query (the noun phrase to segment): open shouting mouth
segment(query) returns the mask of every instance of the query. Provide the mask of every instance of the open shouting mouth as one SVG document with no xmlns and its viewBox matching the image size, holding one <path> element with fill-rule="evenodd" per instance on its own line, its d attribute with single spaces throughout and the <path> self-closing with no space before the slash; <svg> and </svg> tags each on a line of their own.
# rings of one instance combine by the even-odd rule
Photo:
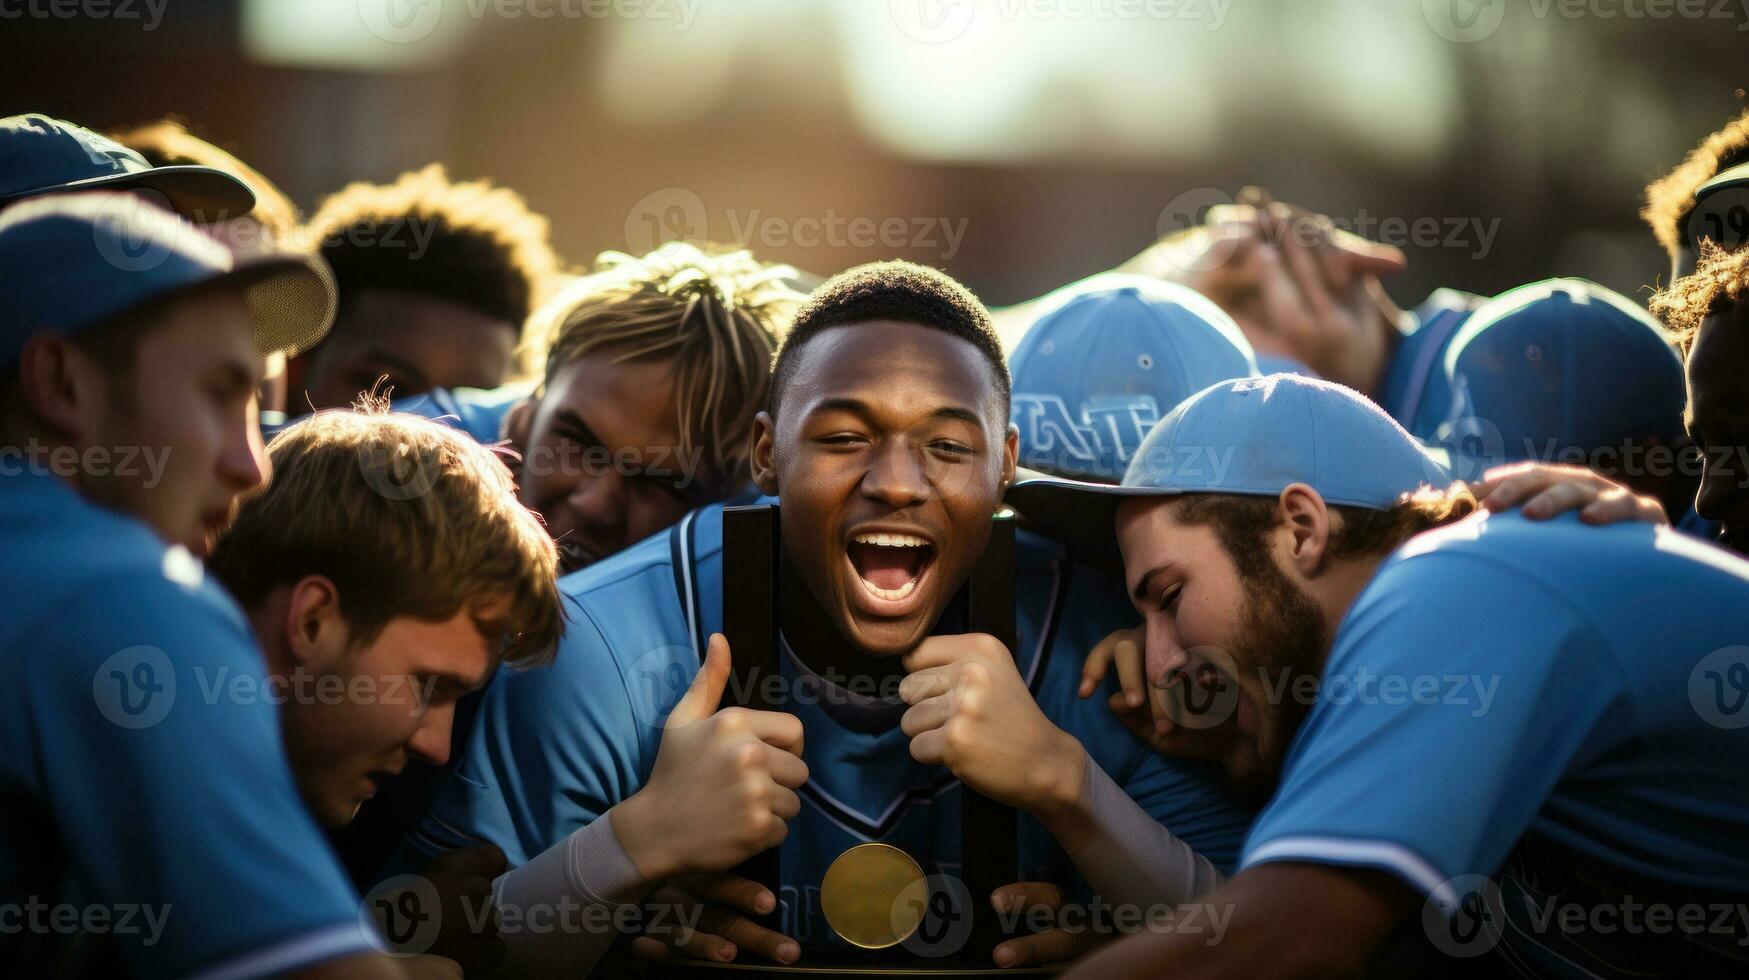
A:
<svg viewBox="0 0 1749 980">
<path fill-rule="evenodd" d="M 936 546 L 926 538 L 904 531 L 870 529 L 854 534 L 845 550 L 856 585 L 851 591 L 853 603 L 868 615 L 883 617 L 904 617 L 916 609 L 924 594 L 923 587 L 936 557 Z"/>
</svg>

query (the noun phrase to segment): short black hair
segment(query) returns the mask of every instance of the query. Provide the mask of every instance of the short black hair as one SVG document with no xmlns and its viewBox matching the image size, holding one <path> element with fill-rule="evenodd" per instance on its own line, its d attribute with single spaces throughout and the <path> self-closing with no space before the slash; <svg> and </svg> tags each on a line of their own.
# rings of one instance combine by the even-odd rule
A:
<svg viewBox="0 0 1749 980">
<path fill-rule="evenodd" d="M 513 325 L 520 332 L 560 264 L 550 244 L 547 220 L 529 209 L 520 195 L 486 181 L 452 181 L 441 165 L 404 173 L 392 184 L 353 183 L 327 198 L 308 223 L 307 232 L 319 254 L 333 267 L 343 312 L 359 292 L 372 288 L 402 290 L 452 302 Z"/>
<path fill-rule="evenodd" d="M 774 356 L 768 408 L 773 418 L 777 416 L 783 391 L 787 388 L 800 349 L 813 337 L 832 326 L 879 321 L 903 322 L 934 329 L 972 343 L 987 360 L 999 391 L 1004 420 L 1009 412 L 1010 378 L 1002 347 L 987 309 L 970 290 L 940 270 L 898 260 L 856 266 L 823 282 L 802 306 Z"/>
</svg>

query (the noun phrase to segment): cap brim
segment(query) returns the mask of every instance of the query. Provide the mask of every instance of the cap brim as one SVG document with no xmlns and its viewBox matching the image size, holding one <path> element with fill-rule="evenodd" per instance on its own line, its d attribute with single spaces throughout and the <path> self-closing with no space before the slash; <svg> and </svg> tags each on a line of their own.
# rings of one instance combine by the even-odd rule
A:
<svg viewBox="0 0 1749 980">
<path fill-rule="evenodd" d="M 238 259 L 237 268 L 219 279 L 239 279 L 245 288 L 245 303 L 253 325 L 257 351 L 265 356 L 280 352 L 289 358 L 311 348 L 323 338 L 331 327 L 336 310 L 337 292 L 331 271 L 319 257 L 297 253 L 283 253 Z"/>
<path fill-rule="evenodd" d="M 1738 166 L 1724 170 L 1697 188 L 1694 197 L 1696 201 L 1722 190 L 1740 187 L 1749 186 L 1749 164 L 1743 164 Z"/>
<path fill-rule="evenodd" d="M 1027 528 L 1066 545 L 1078 560 L 1122 580 L 1123 560 L 1115 530 L 1116 511 L 1125 500 L 1140 497 L 1168 497 L 1178 495 L 1183 491 L 1151 487 L 1126 487 L 1043 476 L 1021 479 L 1006 493 L 1005 502 L 1015 510 Z"/>
<path fill-rule="evenodd" d="M 136 190 L 158 192 L 175 213 L 198 224 L 203 224 L 242 217 L 254 210 L 255 194 L 239 179 L 219 169 L 189 165 L 159 167 L 144 171 L 110 175 L 39 188 L 6 196 L 0 202 L 5 202 L 52 193 L 68 193 L 95 190 L 119 191 Z"/>
</svg>

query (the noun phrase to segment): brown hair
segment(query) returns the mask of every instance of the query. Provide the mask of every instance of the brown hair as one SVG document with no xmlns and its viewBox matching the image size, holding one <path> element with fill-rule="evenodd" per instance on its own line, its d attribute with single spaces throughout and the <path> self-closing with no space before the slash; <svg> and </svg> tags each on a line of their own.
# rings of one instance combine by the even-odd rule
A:
<svg viewBox="0 0 1749 980">
<path fill-rule="evenodd" d="M 1685 356 L 1692 347 L 1695 337 L 1703 321 L 1708 317 L 1743 302 L 1749 286 L 1749 248 L 1728 251 L 1707 240 L 1702 245 L 1698 264 L 1694 273 L 1679 279 L 1655 295 L 1650 302 L 1650 312 L 1663 321 L 1676 336 L 1677 344 Z"/>
<path fill-rule="evenodd" d="M 1354 559 L 1386 555 L 1417 534 L 1460 520 L 1480 509 L 1477 500 L 1466 485 L 1457 482 L 1444 491 L 1428 487 L 1403 496 L 1387 511 L 1335 504 L 1329 508 L 1342 518 L 1334 526 L 1326 554 L 1335 559 Z M 1173 511 L 1173 517 L 1182 524 L 1212 527 L 1243 576 L 1250 579 L 1273 567 L 1263 541 L 1263 534 L 1276 524 L 1277 496 L 1201 493 L 1186 495 Z"/>
<path fill-rule="evenodd" d="M 159 121 L 110 134 L 115 141 L 139 153 L 154 166 L 205 166 L 223 171 L 242 181 L 255 195 L 255 207 L 248 215 L 266 229 L 276 242 L 289 244 L 296 233 L 299 221 L 296 207 L 287 195 L 258 171 L 222 148 L 189 132 L 181 122 L 172 116 Z"/>
<path fill-rule="evenodd" d="M 269 483 L 244 500 L 232 525 L 219 537 L 208 565 L 245 608 L 260 602 L 270 591 L 314 574 L 330 578 L 339 593 L 342 611 L 358 642 L 370 642 L 393 619 L 406 616 L 429 621 L 448 619 L 485 597 L 508 596 L 513 604 L 502 651 L 504 660 L 526 666 L 549 661 L 563 630 L 555 547 L 538 518 L 518 502 L 510 472 L 492 451 L 452 428 L 413 415 L 387 412 L 381 400 L 361 403 L 359 411 L 320 411 L 284 429 L 268 446 L 273 470 Z"/>
<path fill-rule="evenodd" d="M 1640 213 L 1660 243 L 1673 259 L 1679 254 L 1683 240 L 1682 226 L 1693 209 L 1695 192 L 1722 170 L 1749 161 L 1749 110 L 1745 110 L 1718 131 L 1708 136 L 1671 172 L 1648 185 L 1645 191 L 1645 204 Z"/>
<path fill-rule="evenodd" d="M 766 401 L 773 351 L 803 297 L 786 284 L 795 269 L 756 261 L 748 251 L 704 250 L 686 243 L 668 243 L 640 258 L 617 252 L 602 253 L 593 274 L 573 282 L 529 320 L 529 343 L 544 347 L 547 381 L 567 364 L 598 351 L 611 351 L 613 361 L 673 360 L 682 457 L 689 456 L 695 446 L 704 448 L 712 471 L 730 492 L 748 480 L 753 420 Z"/>
</svg>

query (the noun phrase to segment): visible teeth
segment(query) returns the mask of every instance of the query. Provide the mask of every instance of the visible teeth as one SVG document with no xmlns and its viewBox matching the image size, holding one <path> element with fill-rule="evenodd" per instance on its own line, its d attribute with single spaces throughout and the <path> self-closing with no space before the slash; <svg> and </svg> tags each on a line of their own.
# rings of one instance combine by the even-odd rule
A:
<svg viewBox="0 0 1749 980">
<path fill-rule="evenodd" d="M 865 533 L 857 536 L 854 540 L 859 543 L 885 547 L 928 547 L 929 543 L 925 539 L 911 535 L 892 533 Z"/>
<path fill-rule="evenodd" d="M 906 582 L 901 588 L 894 590 L 883 589 L 863 579 L 863 584 L 871 593 L 880 598 L 891 601 L 902 600 L 914 591 L 916 584 L 915 580 Z"/>
</svg>

